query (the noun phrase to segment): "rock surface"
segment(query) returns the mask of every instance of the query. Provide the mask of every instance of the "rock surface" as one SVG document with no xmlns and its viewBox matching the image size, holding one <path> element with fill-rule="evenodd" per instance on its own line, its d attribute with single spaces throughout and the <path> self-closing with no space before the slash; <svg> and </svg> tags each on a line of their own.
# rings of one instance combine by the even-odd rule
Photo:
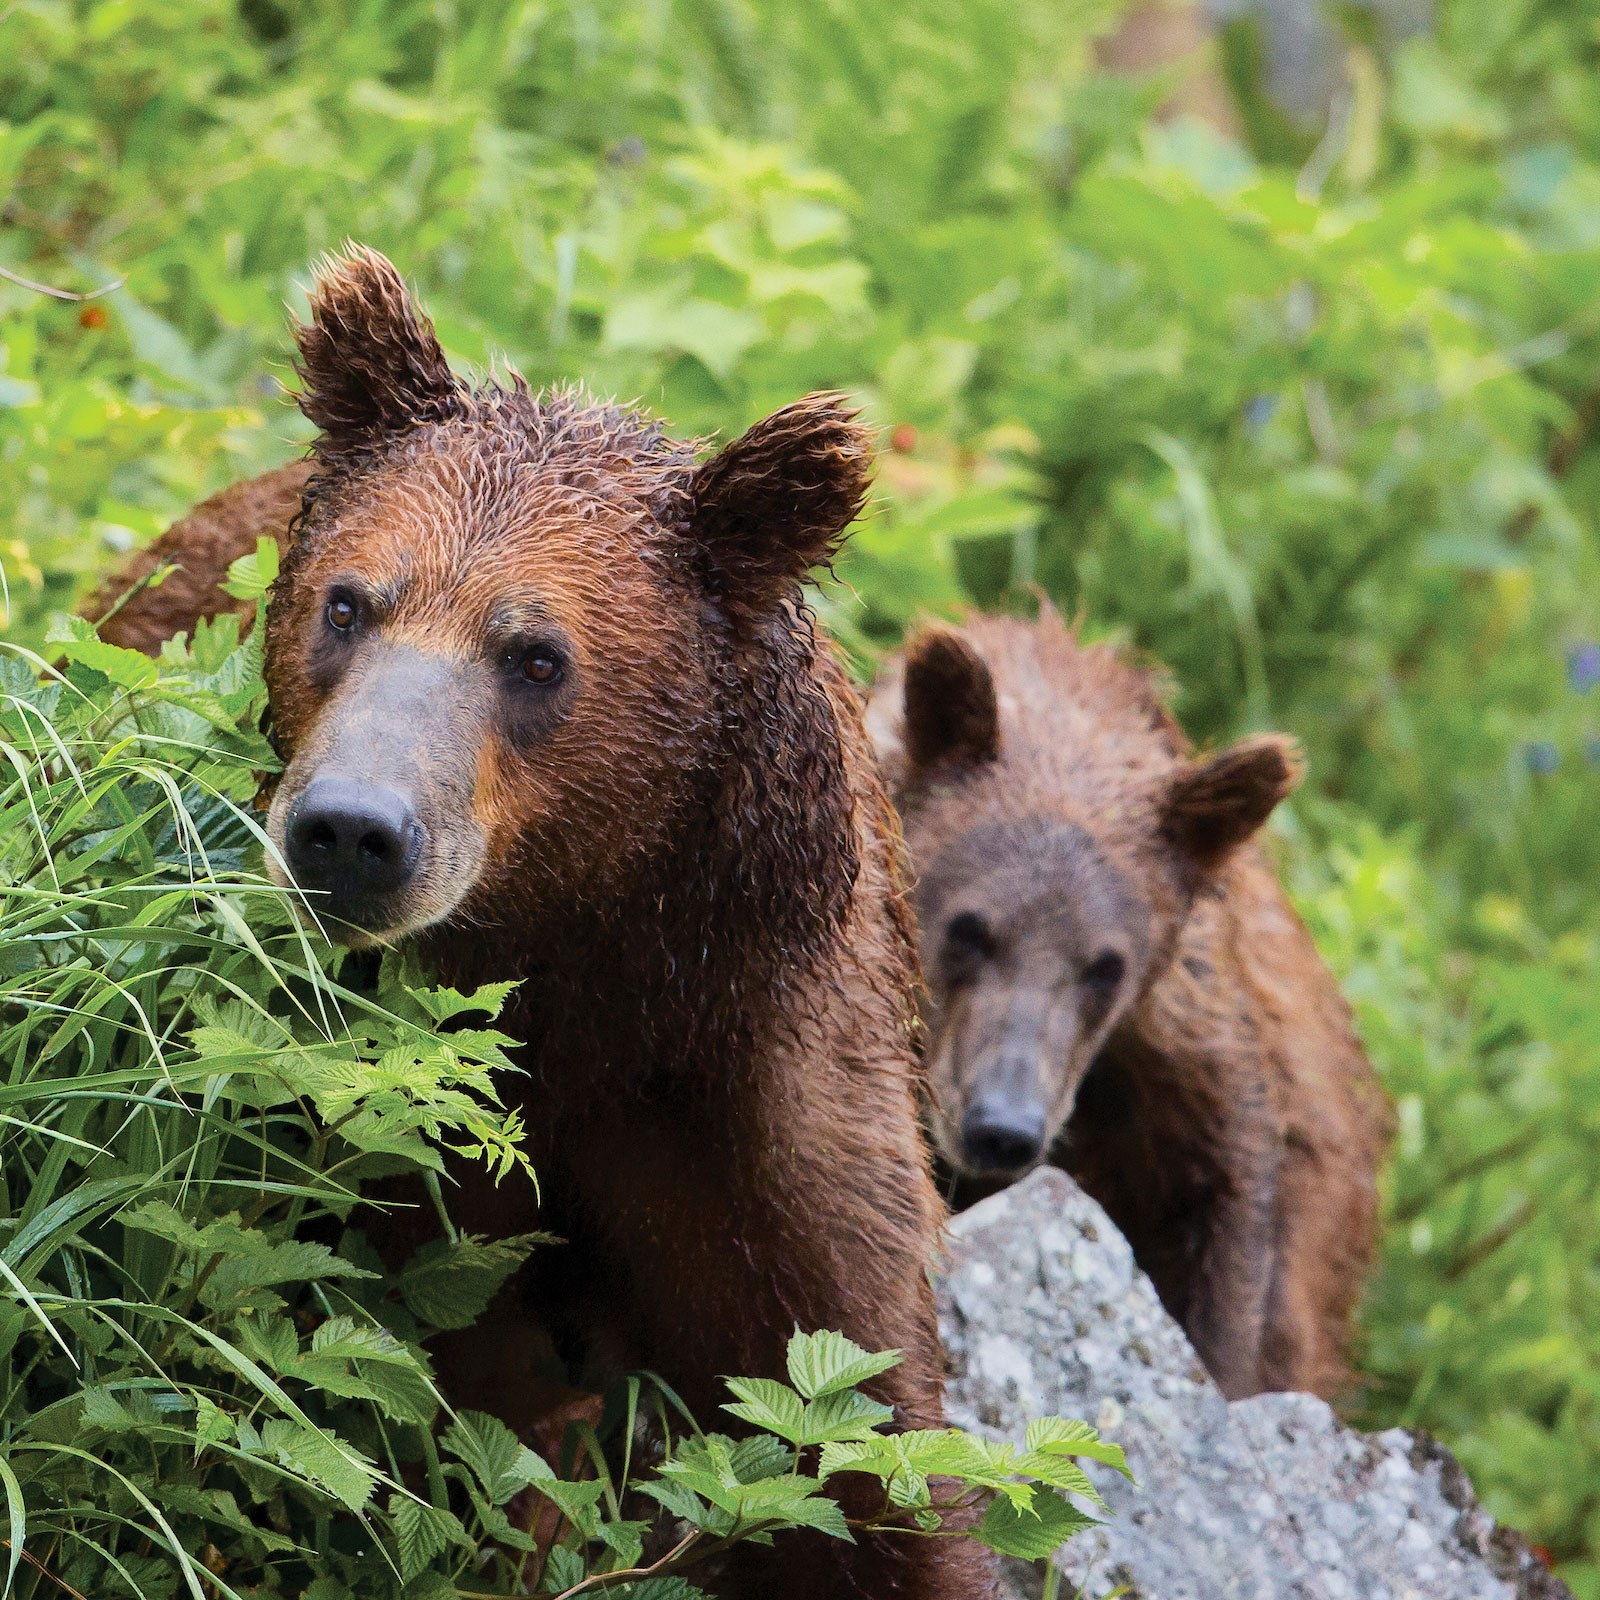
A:
<svg viewBox="0 0 1600 1600">
<path fill-rule="evenodd" d="M 1365 1436 L 1343 1426 L 1323 1402 L 1305 1395 L 1275 1394 L 1228 1404 L 1210 1380 L 1104 1212 L 1061 1172 L 1044 1170 L 954 1220 L 948 1270 L 941 1288 L 941 1318 L 951 1366 L 951 1421 L 1001 1437 L 1020 1439 L 1027 1416 L 1048 1413 L 1086 1418 L 1124 1447 L 1137 1487 L 1107 1469 L 1089 1468 L 1115 1515 L 1105 1526 L 1079 1536 L 1062 1552 L 1063 1600 L 1081 1589 L 1086 1600 L 1117 1592 L 1140 1600 L 1571 1600 L 1518 1536 L 1494 1525 L 1449 1453 L 1427 1438 L 1397 1429 Z M 1008 1576 L 1011 1597 L 1040 1595 L 1042 1572 L 1019 1563 Z"/>
</svg>

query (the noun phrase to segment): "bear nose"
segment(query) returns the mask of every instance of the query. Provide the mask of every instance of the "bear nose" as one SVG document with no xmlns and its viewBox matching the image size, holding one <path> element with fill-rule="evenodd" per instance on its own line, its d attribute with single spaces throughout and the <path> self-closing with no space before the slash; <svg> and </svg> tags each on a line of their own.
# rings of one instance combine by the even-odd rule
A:
<svg viewBox="0 0 1600 1600">
<path fill-rule="evenodd" d="M 1033 1164 L 1042 1154 L 1045 1142 L 1046 1122 L 1044 1109 L 1036 1103 L 980 1098 L 968 1108 L 963 1120 L 961 1132 L 963 1150 L 972 1168 L 980 1172 L 999 1173 L 1017 1172 Z"/>
<path fill-rule="evenodd" d="M 413 875 L 420 855 L 421 830 L 409 799 L 392 788 L 344 778 L 332 777 L 313 780 L 294 805 L 286 832 L 286 858 L 297 883 L 303 888 L 332 895 L 331 911 L 340 916 L 359 916 L 360 911 L 403 887 Z"/>
</svg>

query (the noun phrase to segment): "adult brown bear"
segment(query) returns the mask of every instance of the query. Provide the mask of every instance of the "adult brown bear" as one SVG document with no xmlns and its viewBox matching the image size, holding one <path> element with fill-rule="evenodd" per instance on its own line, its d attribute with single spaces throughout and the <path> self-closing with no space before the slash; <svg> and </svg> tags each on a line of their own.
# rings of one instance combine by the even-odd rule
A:
<svg viewBox="0 0 1600 1600">
<path fill-rule="evenodd" d="M 1060 1162 L 1106 1207 L 1226 1394 L 1301 1388 L 1331 1396 L 1344 1383 L 1349 1314 L 1369 1262 L 1376 1228 L 1376 1176 L 1387 1138 L 1388 1110 L 1341 995 L 1252 836 L 1299 777 L 1292 743 L 1267 734 L 1197 759 L 1151 678 L 1104 645 L 1085 648 L 1047 607 L 1037 623 L 979 617 L 966 630 L 928 629 L 883 674 L 868 716 L 905 818 L 929 981 L 933 1133 L 954 1170 L 994 1185 L 1047 1158 Z"/>
<path fill-rule="evenodd" d="M 452 1398 L 527 1424 L 532 1306 L 597 1370 L 642 1366 L 662 1372 L 705 1417 L 724 1396 L 718 1375 L 778 1373 L 793 1328 L 836 1327 L 867 1346 L 905 1351 L 877 1391 L 907 1426 L 940 1425 L 942 1371 L 928 1271 L 943 1220 L 918 1125 L 911 942 L 897 877 L 897 830 L 863 735 L 857 699 L 803 607 L 800 579 L 831 551 L 859 509 L 869 477 L 869 437 L 835 396 L 816 395 L 777 412 L 706 462 L 635 410 L 458 379 L 388 261 L 356 249 L 318 275 L 310 323 L 298 330 L 306 413 L 320 429 L 310 473 L 291 467 L 201 507 L 143 559 L 184 566 L 184 617 L 163 586 L 135 593 L 104 623 L 105 638 L 149 649 L 173 623 L 226 604 L 216 582 L 263 531 L 285 540 L 265 631 L 272 718 L 287 763 L 269 814 L 269 836 L 332 924 L 354 943 L 412 938 L 454 984 L 519 977 L 509 1028 L 526 1042 L 525 1119 L 542 1190 L 470 1188 L 455 1210 L 467 1227 L 504 1234 L 545 1226 L 568 1242 L 541 1252 L 531 1301 L 507 1296 L 440 1368 Z M 855 1546 L 798 1534 L 780 1542 L 760 1573 L 766 1595 L 964 1598 L 989 1592 L 987 1554 L 970 1542 L 870 1536 Z"/>
</svg>

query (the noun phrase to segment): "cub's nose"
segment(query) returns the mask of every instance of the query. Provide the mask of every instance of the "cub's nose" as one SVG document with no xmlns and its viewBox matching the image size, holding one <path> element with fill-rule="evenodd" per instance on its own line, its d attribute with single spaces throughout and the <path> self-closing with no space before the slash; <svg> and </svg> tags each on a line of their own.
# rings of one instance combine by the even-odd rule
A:
<svg viewBox="0 0 1600 1600">
<path fill-rule="evenodd" d="M 1043 1153 L 1046 1130 L 1045 1109 L 1034 1103 L 993 1100 L 980 1097 L 968 1109 L 961 1124 L 961 1140 L 964 1154 L 971 1170 L 987 1173 L 1014 1173 L 1031 1166 Z"/>
<path fill-rule="evenodd" d="M 285 857 L 297 883 L 307 891 L 322 891 L 329 897 L 326 907 L 334 916 L 360 922 L 364 913 L 406 885 L 415 872 L 420 854 L 422 831 L 409 800 L 395 789 L 345 778 L 314 778 L 292 807 L 285 832 Z"/>
</svg>

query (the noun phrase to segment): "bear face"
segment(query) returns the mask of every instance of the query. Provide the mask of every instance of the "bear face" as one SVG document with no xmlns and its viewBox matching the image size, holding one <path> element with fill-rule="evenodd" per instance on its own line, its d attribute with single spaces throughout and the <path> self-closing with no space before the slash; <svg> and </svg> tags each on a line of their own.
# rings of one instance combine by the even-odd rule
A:
<svg viewBox="0 0 1600 1600">
<path fill-rule="evenodd" d="M 1165 971 L 1196 899 L 1298 780 L 1298 760 L 1290 740 L 1262 735 L 1197 761 L 1146 678 L 1102 648 L 1082 651 L 1050 613 L 1037 631 L 995 622 L 969 634 L 930 628 L 910 643 L 902 667 L 876 691 L 870 722 L 895 785 L 917 874 L 916 899 L 929 994 L 931 1130 L 942 1155 L 959 1174 L 1011 1178 L 1046 1158 L 1067 1128 L 1086 1075 L 1100 1052 Z M 1020 643 L 1019 659 L 1004 661 L 1005 697 L 980 647 L 1004 654 Z M 1048 648 L 1059 656 L 1048 673 L 1026 654 Z"/>
<path fill-rule="evenodd" d="M 391 265 L 375 253 L 356 249 L 319 273 L 309 323 L 298 329 L 306 413 L 320 427 L 315 470 L 269 606 L 266 655 L 276 733 L 287 762 L 267 819 L 280 880 L 292 873 L 334 934 L 354 943 L 385 941 L 505 903 L 508 883 L 523 906 L 604 898 L 667 848 L 687 809 L 730 781 L 720 762 L 730 703 L 763 691 L 749 680 L 797 629 L 798 580 L 829 551 L 860 507 L 867 483 L 870 443 L 835 396 L 813 396 L 769 418 L 707 462 L 633 409 L 593 404 L 574 391 L 534 398 L 519 379 L 474 389 L 457 378 Z M 846 820 L 823 807 L 807 821 L 818 851 L 837 855 Z M 816 762 L 838 761 L 832 721 L 818 717 Z"/>
<path fill-rule="evenodd" d="M 1078 1087 L 1102 1043 L 1144 986 L 1150 951 L 1150 910 L 1124 874 L 1107 861 L 1083 827 L 1036 815 L 981 823 L 937 856 L 919 878 L 916 895 L 930 998 L 930 1079 L 937 1099 L 932 1128 L 943 1158 L 957 1171 L 1012 1175 L 1036 1164 L 1070 1116 Z"/>
</svg>

